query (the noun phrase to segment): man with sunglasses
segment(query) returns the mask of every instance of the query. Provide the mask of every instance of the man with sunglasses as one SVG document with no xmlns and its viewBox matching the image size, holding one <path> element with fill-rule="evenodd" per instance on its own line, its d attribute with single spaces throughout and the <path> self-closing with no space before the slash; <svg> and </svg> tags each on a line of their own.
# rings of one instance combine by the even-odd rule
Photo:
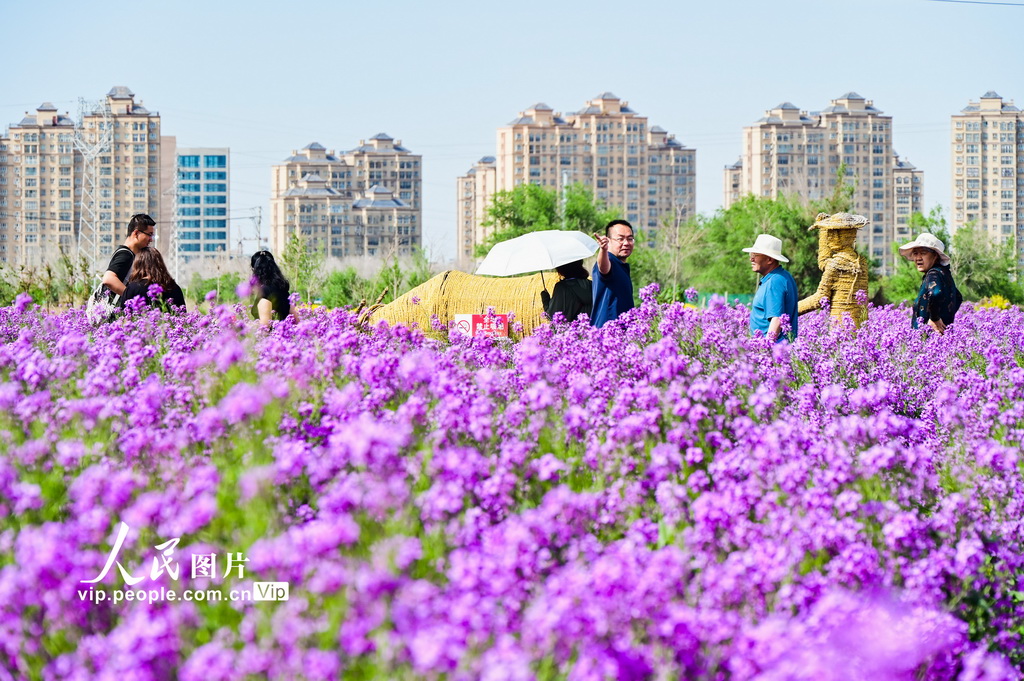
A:
<svg viewBox="0 0 1024 681">
<path fill-rule="evenodd" d="M 117 296 L 122 295 L 126 287 L 126 281 L 137 253 L 151 245 L 155 238 L 155 222 L 148 214 L 135 214 L 130 220 L 128 227 L 128 235 L 124 244 L 116 249 L 102 278 L 103 287 Z"/>
<path fill-rule="evenodd" d="M 625 261 L 633 253 L 635 238 L 632 226 L 626 220 L 613 220 L 606 226 L 604 235 L 594 234 L 599 246 L 598 258 L 593 270 L 593 299 L 591 324 L 596 327 L 600 327 L 634 307 L 633 290 L 629 267 Z"/>
</svg>

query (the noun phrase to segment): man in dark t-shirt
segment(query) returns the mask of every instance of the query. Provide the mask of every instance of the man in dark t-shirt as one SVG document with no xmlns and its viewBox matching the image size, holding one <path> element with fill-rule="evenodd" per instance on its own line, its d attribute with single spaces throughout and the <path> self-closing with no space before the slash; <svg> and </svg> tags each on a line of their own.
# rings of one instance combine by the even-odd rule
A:
<svg viewBox="0 0 1024 681">
<path fill-rule="evenodd" d="M 632 227 L 626 220 L 613 220 L 605 227 L 605 235 L 595 234 L 599 246 L 598 257 L 593 270 L 593 295 L 591 324 L 596 327 L 600 327 L 634 307 L 633 290 L 629 268 L 625 261 L 633 253 L 635 239 Z"/>
<path fill-rule="evenodd" d="M 130 219 L 127 238 L 123 245 L 116 249 L 102 278 L 102 284 L 117 297 L 123 294 L 126 287 L 126 282 L 136 254 L 144 248 L 150 246 L 155 237 L 155 221 L 147 214 L 136 214 Z"/>
</svg>

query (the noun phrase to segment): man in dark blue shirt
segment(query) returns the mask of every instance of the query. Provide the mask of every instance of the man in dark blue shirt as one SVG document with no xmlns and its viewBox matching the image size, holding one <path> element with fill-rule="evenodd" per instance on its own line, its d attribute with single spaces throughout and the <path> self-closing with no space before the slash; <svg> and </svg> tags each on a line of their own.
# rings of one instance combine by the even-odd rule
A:
<svg viewBox="0 0 1024 681">
<path fill-rule="evenodd" d="M 593 270 L 593 299 L 591 324 L 596 327 L 600 327 L 634 307 L 633 290 L 629 267 L 625 261 L 633 253 L 635 239 L 632 226 L 626 220 L 613 220 L 606 226 L 604 235 L 595 234 L 599 246 L 598 257 Z"/>
</svg>

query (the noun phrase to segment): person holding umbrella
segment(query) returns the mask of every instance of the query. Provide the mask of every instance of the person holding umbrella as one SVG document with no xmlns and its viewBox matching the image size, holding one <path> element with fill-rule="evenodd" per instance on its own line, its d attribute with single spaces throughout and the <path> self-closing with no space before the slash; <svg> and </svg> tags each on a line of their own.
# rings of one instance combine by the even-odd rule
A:
<svg viewBox="0 0 1024 681">
<path fill-rule="evenodd" d="M 574 230 L 539 230 L 495 244 L 476 270 L 477 275 L 508 276 L 530 272 L 540 272 L 544 289 L 541 293 L 541 301 L 545 311 L 550 317 L 557 311 L 561 311 L 568 321 L 573 321 L 582 313 L 590 314 L 592 302 L 591 285 L 581 261 L 592 255 L 598 247 L 598 243 L 588 235 Z M 543 271 L 555 268 L 563 278 L 554 287 L 553 295 L 549 295 L 543 282 Z"/>
<path fill-rule="evenodd" d="M 629 222 L 620 219 L 609 222 L 605 229 L 605 235 L 596 234 L 594 238 L 598 241 L 598 258 L 593 270 L 593 313 L 591 317 L 591 324 L 599 328 L 634 307 L 633 290 L 629 267 L 625 261 L 633 253 L 635 240 L 633 228 Z"/>
<path fill-rule="evenodd" d="M 582 260 L 575 261 L 556 267 L 556 271 L 561 275 L 562 279 L 554 285 L 552 296 L 544 289 L 540 295 L 547 315 L 553 319 L 556 312 L 561 312 L 567 322 L 573 322 L 581 314 L 590 315 L 592 310 L 592 286 Z"/>
</svg>

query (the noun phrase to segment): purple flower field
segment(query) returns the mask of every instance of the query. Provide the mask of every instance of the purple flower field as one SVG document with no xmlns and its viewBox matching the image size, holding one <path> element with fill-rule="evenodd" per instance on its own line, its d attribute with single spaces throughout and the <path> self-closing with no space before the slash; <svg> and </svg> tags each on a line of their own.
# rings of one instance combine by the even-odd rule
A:
<svg viewBox="0 0 1024 681">
<path fill-rule="evenodd" d="M 1018 679 L 1024 664 L 1024 312 L 964 307 L 945 336 L 911 329 L 908 309 L 874 308 L 860 330 L 831 329 L 823 312 L 801 317 L 799 341 L 791 345 L 748 338 L 744 308 L 659 306 L 648 289 L 642 307 L 598 331 L 581 325 L 545 327 L 516 342 L 430 335 L 400 327 L 360 328 L 353 312 L 317 310 L 267 331 L 256 327 L 240 307 L 180 316 L 141 311 L 94 329 L 80 309 L 48 314 L 24 298 L 0 312 L 0 680 L 457 679 L 783 679 L 831 680 Z M 255 598 L 284 584 L 288 600 Z"/>
</svg>

